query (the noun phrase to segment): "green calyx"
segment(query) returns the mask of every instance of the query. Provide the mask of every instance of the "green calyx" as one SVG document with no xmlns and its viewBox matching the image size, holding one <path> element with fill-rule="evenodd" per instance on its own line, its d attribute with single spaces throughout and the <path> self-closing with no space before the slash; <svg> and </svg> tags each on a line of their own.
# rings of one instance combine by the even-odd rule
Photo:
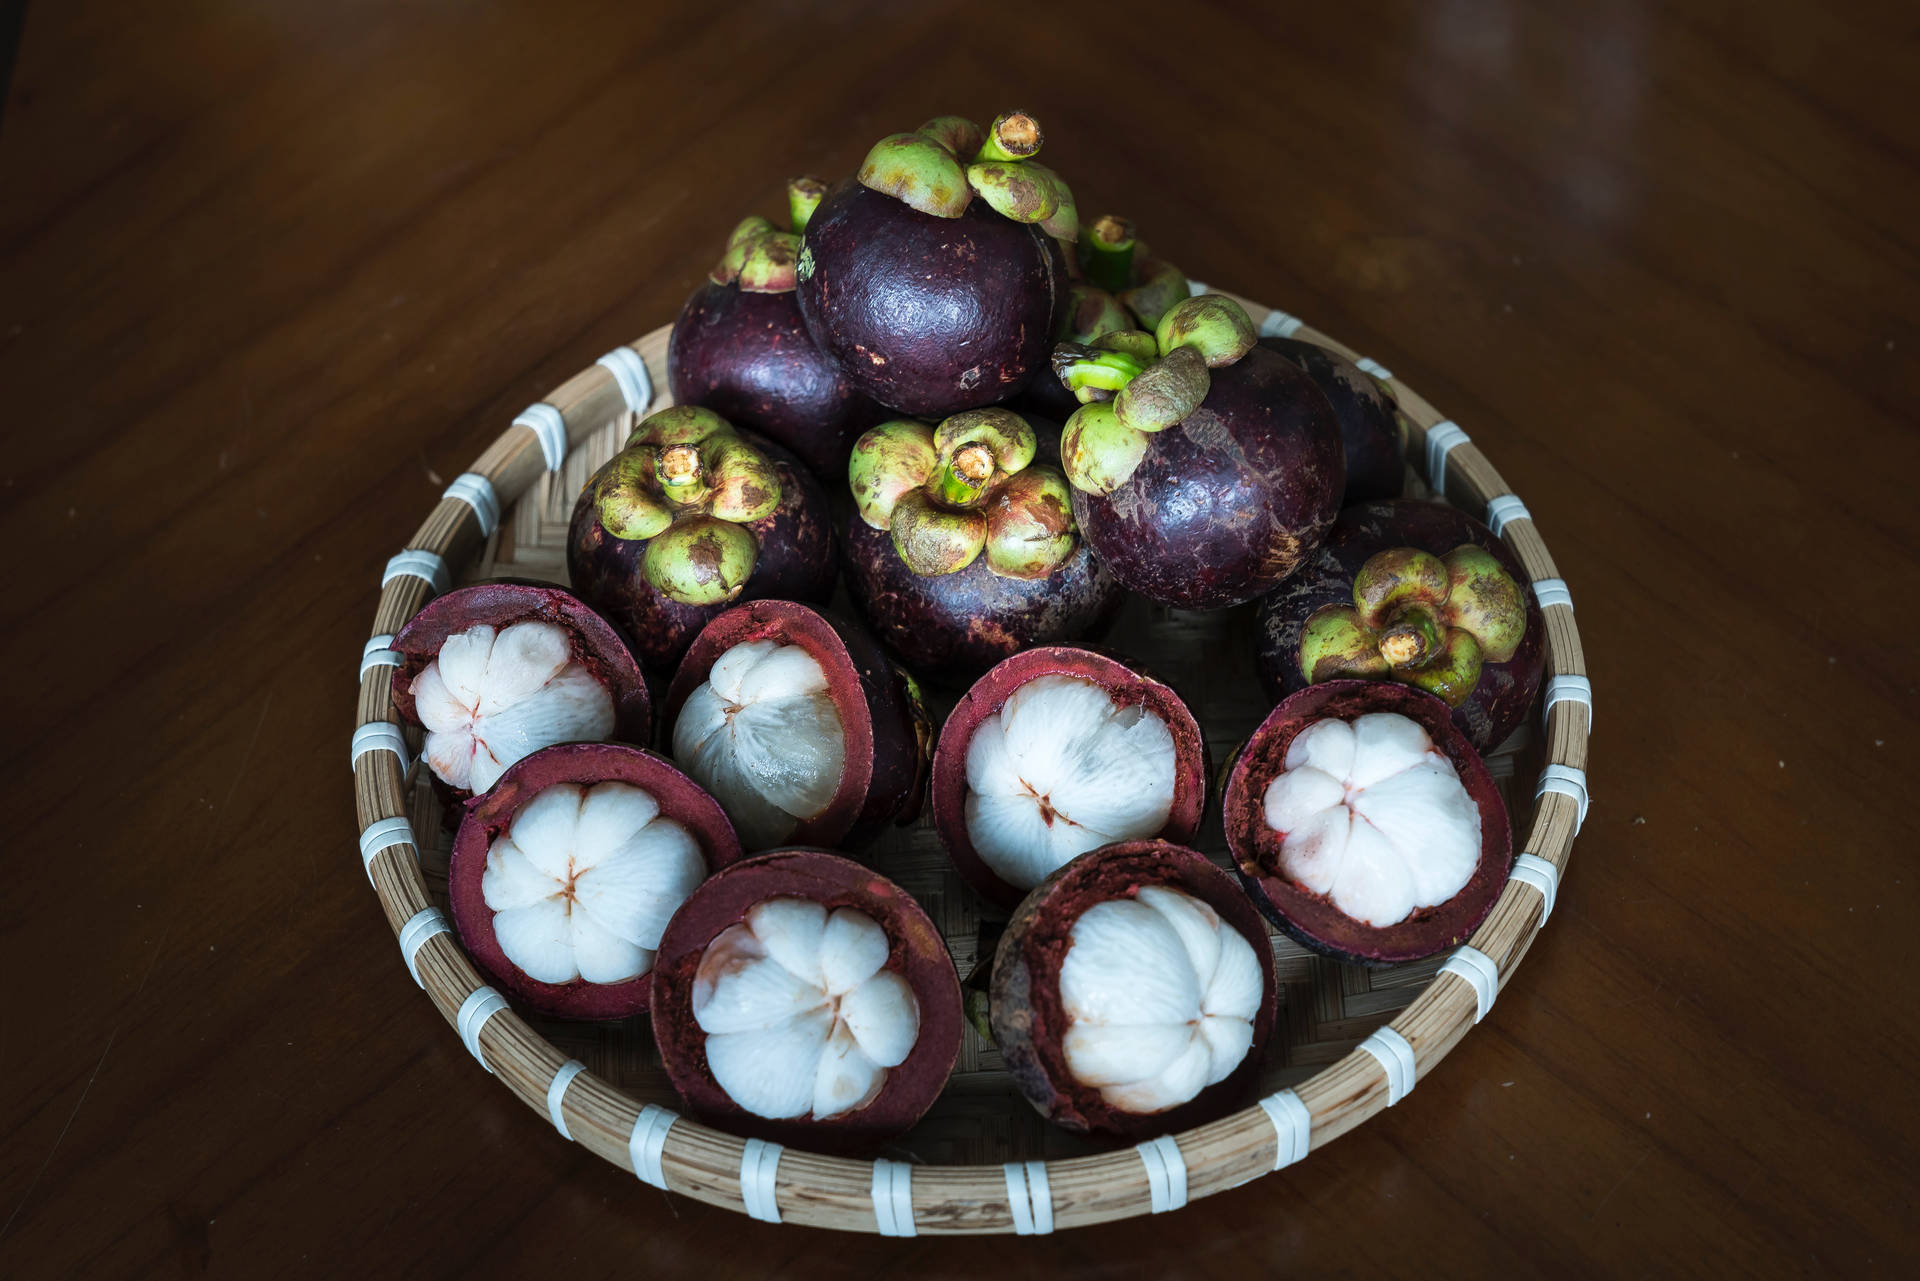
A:
<svg viewBox="0 0 1920 1281">
<path fill-rule="evenodd" d="M 1081 230 L 1074 252 L 1086 282 L 1108 293 L 1134 317 L 1139 327 L 1153 331 L 1164 315 L 1178 302 L 1190 296 L 1187 279 L 1177 267 L 1152 255 L 1145 242 L 1137 239 L 1134 225 L 1126 218 L 1108 214 L 1092 220 Z"/>
<path fill-rule="evenodd" d="M 1134 319 L 1112 294 L 1101 288 L 1082 282 L 1075 282 L 1069 286 L 1069 296 L 1059 329 L 1055 336 L 1057 342 L 1085 345 L 1107 334 L 1130 329 Z"/>
<path fill-rule="evenodd" d="M 1147 433 L 1120 423 L 1111 403 L 1086 403 L 1070 417 L 1063 430 L 1061 441 L 1062 464 L 1066 478 L 1075 489 L 1098 495 L 1108 494 L 1126 482 L 1144 457 L 1149 441 Z"/>
<path fill-rule="evenodd" d="M 716 284 L 737 283 L 743 291 L 761 293 L 791 292 L 795 287 L 800 238 L 797 234 L 777 230 L 765 218 L 750 216 L 736 226 L 721 260 L 708 276 Z"/>
<path fill-rule="evenodd" d="M 1209 368 L 1218 368 L 1237 363 L 1257 342 L 1257 331 L 1242 307 L 1231 299 L 1216 293 L 1182 299 L 1166 311 L 1157 323 L 1155 334 L 1160 351 L 1165 354 L 1181 347 L 1190 347 L 1198 351 Z"/>
<path fill-rule="evenodd" d="M 962 215 L 976 194 L 998 213 L 1014 221 L 1039 224 L 1050 234 L 1071 240 L 1079 225 L 1069 189 L 1053 171 L 1033 161 L 1043 141 L 1037 122 L 1025 112 L 1011 112 L 996 118 L 988 132 L 960 116 L 936 117 L 913 133 L 895 134 L 881 140 L 869 152 L 856 176 L 861 185 L 895 198 L 922 213 L 951 219 Z"/>
<path fill-rule="evenodd" d="M 1302 631 L 1300 658 L 1302 674 L 1312 683 L 1346 677 L 1395 680 L 1434 693 L 1455 708 L 1464 703 L 1477 685 L 1484 663 L 1511 660 L 1525 634 L 1526 612 L 1518 584 L 1491 553 L 1475 544 L 1464 544 L 1441 557 L 1411 548 L 1388 549 L 1368 559 L 1354 579 L 1353 605 L 1326 605 L 1309 617 Z"/>
<path fill-rule="evenodd" d="M 593 483 L 594 509 L 602 527 L 614 538 L 647 542 L 642 564 L 645 577 L 660 593 L 681 604 L 708 605 L 731 599 L 744 587 L 757 559 L 758 541 L 747 525 L 773 514 L 782 499 L 780 480 L 771 460 L 736 434 L 730 424 L 705 408 L 676 405 L 644 419 Z"/>
</svg>

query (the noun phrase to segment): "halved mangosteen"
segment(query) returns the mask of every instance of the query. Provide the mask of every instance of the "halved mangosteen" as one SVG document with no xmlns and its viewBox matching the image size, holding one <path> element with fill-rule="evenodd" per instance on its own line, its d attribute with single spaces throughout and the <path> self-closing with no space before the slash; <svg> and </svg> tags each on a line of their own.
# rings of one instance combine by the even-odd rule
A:
<svg viewBox="0 0 1920 1281">
<path fill-rule="evenodd" d="M 1162 840 L 1115 844 L 1082 856 L 1054 873 L 1022 901 L 996 951 L 990 1013 L 995 1042 L 1022 1093 L 1044 1116 L 1067 1129 L 1139 1136 L 1175 1131 L 1222 1116 L 1240 1101 L 1253 1081 L 1274 1023 L 1277 996 L 1268 931 L 1233 879 L 1198 853 Z"/>
<path fill-rule="evenodd" d="M 931 800 L 937 831 L 962 876 L 983 898 L 1011 911 L 1030 890 L 1073 858 L 1104 845 L 1156 837 L 1181 844 L 1193 838 L 1204 813 L 1208 769 L 1200 725 L 1174 690 L 1125 659 L 1084 648 L 1054 646 L 1025 651 L 996 665 L 959 701 L 942 728 L 931 775 Z"/>
<path fill-rule="evenodd" d="M 823 1150 L 866 1150 L 909 1129 L 940 1094 L 956 1061 L 963 1032 L 958 976 L 940 934 L 920 906 L 899 886 L 856 862 L 821 850 L 780 850 L 738 862 L 699 886 L 669 924 L 658 952 L 651 1001 L 654 1033 L 668 1077 L 697 1116 L 730 1132 Z"/>
<path fill-rule="evenodd" d="M 858 846 L 891 821 L 908 822 L 918 815 L 932 730 L 910 677 L 890 664 L 873 637 L 851 623 L 790 601 L 761 601 L 726 611 L 701 630 L 673 678 L 663 707 L 674 758 L 721 802 L 749 851 L 788 843 Z"/>
<path fill-rule="evenodd" d="M 601 616 L 563 588 L 531 583 L 495 582 L 455 589 L 431 601 L 396 634 L 390 646 L 403 656 L 392 676 L 393 701 L 401 717 L 427 730 L 421 756 L 441 788 L 457 799 L 489 789 L 506 769 L 536 750 L 556 743 L 616 739 L 645 743 L 651 729 L 646 682 L 625 642 Z"/>
<path fill-rule="evenodd" d="M 617 1019 L 646 1010 L 656 950 L 670 918 L 708 873 L 743 857 L 737 836 L 717 802 L 663 756 L 621 744 L 565 744 L 537 751 L 509 768 L 489 792 L 468 802 L 450 856 L 448 879 L 453 921 L 466 951 L 493 982 L 534 1010 L 570 1019 Z"/>
<path fill-rule="evenodd" d="M 1310 949 L 1372 967 L 1422 958 L 1463 942 L 1489 913 L 1508 879 L 1513 853 L 1508 815 L 1490 773 L 1441 700 L 1418 690 L 1391 682 L 1341 680 L 1312 686 L 1284 700 L 1255 731 L 1230 770 L 1223 805 L 1224 830 L 1250 895 L 1280 928 Z"/>
<path fill-rule="evenodd" d="M 1284 357 L 1300 367 L 1325 394 L 1339 420 L 1346 464 L 1345 504 L 1400 496 L 1405 486 L 1405 441 L 1392 397 L 1382 383 L 1337 352 L 1302 339 L 1262 337 L 1259 345 Z"/>
</svg>

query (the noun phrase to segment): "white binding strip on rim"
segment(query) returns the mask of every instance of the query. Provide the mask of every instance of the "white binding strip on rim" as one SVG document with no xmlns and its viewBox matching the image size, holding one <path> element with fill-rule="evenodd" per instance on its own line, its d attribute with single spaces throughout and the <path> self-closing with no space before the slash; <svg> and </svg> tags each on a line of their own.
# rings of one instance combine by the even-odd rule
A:
<svg viewBox="0 0 1920 1281">
<path fill-rule="evenodd" d="M 1402 1034 L 1390 1026 L 1382 1026 L 1359 1044 L 1358 1049 L 1367 1053 L 1379 1063 L 1387 1077 L 1387 1106 L 1393 1106 L 1407 1095 L 1416 1084 L 1417 1064 L 1412 1047 Z"/>
<path fill-rule="evenodd" d="M 643 1106 L 635 1122 L 629 1141 L 629 1155 L 634 1172 L 644 1183 L 663 1191 L 667 1190 L 662 1163 L 662 1156 L 667 1135 L 679 1117 L 673 1111 L 651 1104 Z"/>
<path fill-rule="evenodd" d="M 417 851 L 418 846 L 410 821 L 404 816 L 378 819 L 362 831 L 359 841 L 363 862 L 370 884 L 372 880 L 371 866 L 374 859 L 382 850 L 399 845 L 413 846 Z"/>
<path fill-rule="evenodd" d="M 1577 804 L 1576 825 L 1576 836 L 1587 815 L 1589 801 L 1585 770 L 1559 764 L 1548 764 L 1543 770 L 1536 788 L 1536 799 L 1550 793 L 1560 794 L 1575 800 Z"/>
<path fill-rule="evenodd" d="M 1554 605 L 1561 605 L 1573 610 L 1570 592 L 1564 580 L 1556 578 L 1535 581 L 1532 585 L 1532 590 L 1539 605 L 1543 610 Z"/>
<path fill-rule="evenodd" d="M 397 757 L 402 777 L 408 772 L 410 766 L 405 739 L 399 727 L 389 722 L 377 721 L 364 724 L 355 729 L 352 738 L 350 765 L 357 768 L 358 759 L 373 751 L 390 751 Z"/>
<path fill-rule="evenodd" d="M 567 428 L 563 415 L 553 406 L 540 401 L 530 406 L 513 420 L 513 426 L 525 427 L 533 432 L 540 446 L 548 472 L 558 471 L 564 461 L 568 443 Z"/>
<path fill-rule="evenodd" d="M 1556 899 L 1558 872 L 1554 864 L 1532 853 L 1523 852 L 1516 857 L 1510 876 L 1511 880 L 1518 881 L 1533 887 L 1543 898 L 1541 921 L 1543 927 L 1551 914 Z"/>
<path fill-rule="evenodd" d="M 1312 1115 L 1294 1090 L 1285 1089 L 1263 1098 L 1258 1103 L 1274 1127 L 1277 1145 L 1273 1170 L 1279 1170 L 1302 1159 L 1310 1152 Z"/>
<path fill-rule="evenodd" d="M 1473 989 L 1476 999 L 1475 1023 L 1480 1022 L 1492 1008 L 1498 993 L 1499 978 L 1498 967 L 1488 955 L 1469 945 L 1461 945 L 1437 972 L 1454 974 L 1466 981 Z"/>
<path fill-rule="evenodd" d="M 464 1001 L 456 1016 L 456 1027 L 461 1039 L 471 1054 L 490 1075 L 494 1072 L 482 1053 L 479 1039 L 481 1031 L 492 1016 L 507 1008 L 506 999 L 492 987 L 484 985 L 475 989 Z"/>
<path fill-rule="evenodd" d="M 1448 454 L 1455 448 L 1469 441 L 1467 433 L 1451 420 L 1443 420 L 1428 428 L 1425 439 L 1428 484 L 1436 494 L 1444 495 Z"/>
<path fill-rule="evenodd" d="M 451 933 L 450 926 L 443 912 L 436 907 L 426 907 L 407 920 L 399 931 L 398 942 L 406 965 L 417 986 L 424 987 L 418 966 L 418 955 L 425 943 L 435 935 Z"/>
<path fill-rule="evenodd" d="M 468 472 L 458 476 L 443 493 L 442 498 L 461 501 L 471 508 L 475 515 L 483 538 L 490 536 L 498 525 L 501 510 L 496 491 L 490 481 L 480 473 Z"/>
<path fill-rule="evenodd" d="M 616 348 L 599 358 L 596 364 L 608 370 L 616 382 L 628 410 L 637 415 L 644 414 L 651 404 L 653 393 L 651 379 L 643 358 L 631 348 L 624 345 Z"/>
<path fill-rule="evenodd" d="M 739 1180 L 745 1211 L 753 1219 L 776 1224 L 781 1222 L 776 1195 L 776 1176 L 778 1163 L 783 1149 L 782 1145 L 751 1138 L 746 1140 L 742 1155 Z"/>
<path fill-rule="evenodd" d="M 1188 282 L 1189 296 L 1199 296 L 1209 293 L 1209 286 L 1204 283 L 1190 279 Z"/>
<path fill-rule="evenodd" d="M 873 1161 L 871 1197 L 880 1236 L 911 1237 L 916 1235 L 913 1217 L 911 1194 L 911 1164 L 881 1159 Z"/>
<path fill-rule="evenodd" d="M 1303 325 L 1303 321 L 1283 311 L 1276 309 L 1269 312 L 1262 320 L 1258 328 L 1259 335 L 1263 337 L 1291 338 Z"/>
<path fill-rule="evenodd" d="M 1049 1179 L 1044 1161 L 1010 1162 L 1003 1165 L 1010 1209 L 1016 1235 L 1044 1235 L 1053 1232 L 1053 1217 Z"/>
<path fill-rule="evenodd" d="M 549 1086 L 547 1094 L 547 1105 L 550 1118 L 558 1132 L 569 1141 L 574 1140 L 564 1120 L 563 1103 L 566 1092 L 575 1077 L 585 1070 L 585 1065 L 577 1060 L 569 1059 L 558 1069 Z"/>
<path fill-rule="evenodd" d="M 393 556 L 387 563 L 381 582 L 383 588 L 399 577 L 416 577 L 427 583 L 435 595 L 444 593 L 452 583 L 445 561 L 438 555 L 430 551 L 408 548 Z"/>
<path fill-rule="evenodd" d="M 1157 1214 L 1180 1209 L 1187 1204 L 1187 1165 L 1175 1139 L 1167 1134 L 1137 1145 L 1135 1149 L 1141 1158 L 1149 1181 L 1151 1212 Z"/>
<path fill-rule="evenodd" d="M 1549 679 L 1546 691 L 1543 712 L 1543 723 L 1548 719 L 1554 706 L 1561 702 L 1574 702 L 1582 705 L 1587 709 L 1589 732 L 1592 726 L 1593 708 L 1591 680 L 1586 675 L 1555 675 Z"/>
<path fill-rule="evenodd" d="M 1394 377 L 1389 370 L 1371 358 L 1362 356 L 1356 359 L 1354 363 L 1357 368 L 1380 380 L 1390 380 Z"/>
<path fill-rule="evenodd" d="M 1516 495 L 1507 494 L 1494 497 L 1488 501 L 1485 522 L 1494 536 L 1499 537 L 1508 523 L 1518 520 L 1532 520 L 1531 514 L 1524 503 Z"/>
<path fill-rule="evenodd" d="M 360 665 L 360 678 L 364 680 L 369 670 L 376 666 L 398 666 L 402 661 L 402 654 L 390 647 L 394 638 L 392 634 L 380 634 L 372 637 L 365 644 Z"/>
</svg>

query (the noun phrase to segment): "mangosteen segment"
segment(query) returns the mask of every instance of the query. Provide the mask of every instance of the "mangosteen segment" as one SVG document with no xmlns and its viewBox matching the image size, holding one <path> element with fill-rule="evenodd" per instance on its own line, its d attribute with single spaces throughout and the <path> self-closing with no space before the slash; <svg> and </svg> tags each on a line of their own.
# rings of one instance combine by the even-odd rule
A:
<svg viewBox="0 0 1920 1281">
<path fill-rule="evenodd" d="M 1059 976 L 1059 998 L 1067 1025 L 1062 1047 L 1068 1070 L 1080 1085 L 1095 1088 L 1108 1105 L 1132 1115 L 1151 1115 L 1185 1104 L 1207 1087 L 1225 1080 L 1240 1066 L 1251 1048 L 1265 987 L 1261 964 L 1248 940 L 1202 901 L 1177 889 L 1147 884 L 1131 898 L 1107 899 L 1086 909 L 1072 925 Z"/>
<path fill-rule="evenodd" d="M 920 1035 L 920 1005 L 905 977 L 887 966 L 891 946 L 884 930 L 871 916 L 849 905 L 829 910 L 812 899 L 777 896 L 754 905 L 743 922 L 724 929 L 705 949 L 695 974 L 691 998 L 693 1018 L 704 1033 L 707 1068 L 726 1095 L 749 1114 L 768 1119 L 828 1119 L 866 1106 L 884 1089 L 889 1070 L 905 1063 Z"/>
<path fill-rule="evenodd" d="M 834 800 L 846 768 L 846 733 L 822 664 L 803 647 L 761 638 L 734 645 L 717 657 L 704 680 L 686 696 L 673 729 L 673 756 L 720 800 L 748 848 L 763 848 L 786 840 L 802 822 L 819 817 Z"/>
</svg>

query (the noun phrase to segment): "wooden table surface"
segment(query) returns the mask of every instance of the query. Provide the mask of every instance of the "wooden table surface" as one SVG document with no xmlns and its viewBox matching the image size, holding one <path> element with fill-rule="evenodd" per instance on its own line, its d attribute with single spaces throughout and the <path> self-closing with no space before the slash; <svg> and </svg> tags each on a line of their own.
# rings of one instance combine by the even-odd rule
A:
<svg viewBox="0 0 1920 1281">
<path fill-rule="evenodd" d="M 1911 5 L 1413 0 L 1357 6 L 1100 5 L 1050 17 L 1037 5 L 743 3 L 663 13 L 637 4 L 40 4 L 28 6 L 0 128 L 0 525 L 7 889 L 0 896 L 0 1276 L 734 1276 L 911 1269 L 933 1275 L 1903 1274 L 1918 1264 L 1914 838 L 1920 462 L 1920 118 Z M 602 352 L 670 319 L 742 213 L 773 212 L 788 173 L 846 173 L 876 137 L 945 111 L 984 117 L 1013 104 L 1036 111 L 1084 209 L 1124 208 L 1192 275 L 1287 308 L 1374 355 L 1461 422 L 1528 502 L 1572 589 L 1598 695 L 1592 809 L 1552 920 L 1492 1014 L 1403 1104 L 1293 1168 L 1171 1216 L 1029 1240 L 884 1240 L 768 1226 L 650 1189 L 568 1143 L 479 1070 L 408 979 L 358 863 L 346 758 L 356 664 L 382 566 L 453 476 L 527 404 Z"/>
</svg>

